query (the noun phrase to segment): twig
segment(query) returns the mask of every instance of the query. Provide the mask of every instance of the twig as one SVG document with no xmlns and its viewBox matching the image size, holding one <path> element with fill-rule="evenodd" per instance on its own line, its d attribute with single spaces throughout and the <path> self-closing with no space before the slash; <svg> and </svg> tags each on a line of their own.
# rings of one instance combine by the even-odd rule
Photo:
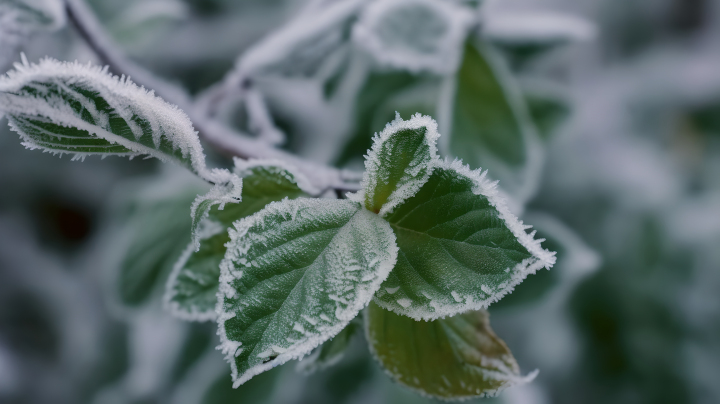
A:
<svg viewBox="0 0 720 404">
<path fill-rule="evenodd" d="M 174 85 L 160 78 L 128 59 L 117 47 L 102 28 L 98 20 L 83 0 L 65 0 L 68 19 L 91 49 L 96 53 L 102 64 L 108 65 L 110 70 L 115 74 L 129 76 L 137 83 L 155 91 L 160 97 L 184 110 L 199 132 L 201 139 L 223 153 L 243 158 L 275 159 L 287 162 L 297 167 L 299 171 L 306 175 L 314 186 L 319 189 L 335 189 L 352 191 L 359 189 L 358 179 L 362 176 L 357 173 L 311 162 L 289 153 L 275 148 L 262 141 L 245 136 L 227 127 L 199 112 L 186 92 Z"/>
</svg>

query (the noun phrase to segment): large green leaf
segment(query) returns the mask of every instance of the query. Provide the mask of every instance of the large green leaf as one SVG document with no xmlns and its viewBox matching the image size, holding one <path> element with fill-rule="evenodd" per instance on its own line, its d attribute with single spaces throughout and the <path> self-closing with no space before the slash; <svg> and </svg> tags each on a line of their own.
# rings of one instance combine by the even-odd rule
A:
<svg viewBox="0 0 720 404">
<path fill-rule="evenodd" d="M 533 380 L 537 372 L 522 377 L 515 359 L 503 341 L 496 336 L 490 327 L 488 314 L 485 310 L 473 311 L 447 318 L 428 322 L 416 321 L 404 316 L 400 316 L 371 303 L 365 313 L 366 335 L 373 355 L 389 375 L 398 382 L 425 395 L 442 399 L 464 399 L 483 396 L 492 396 L 506 388 Z"/>
<path fill-rule="evenodd" d="M 542 154 L 540 141 L 530 119 L 521 95 L 512 81 L 509 73 L 499 57 L 489 46 L 470 42 L 466 46 L 464 59 L 457 76 L 457 84 L 452 113 L 452 130 L 445 151 L 461 159 L 474 168 L 487 168 L 493 178 L 499 180 L 503 189 L 522 203 L 534 194 L 539 177 L 542 160 Z"/>
<path fill-rule="evenodd" d="M 218 319 L 221 347 L 231 365 L 234 386 L 240 385 L 255 375 L 290 360 L 303 357 L 314 348 L 338 334 L 365 307 L 395 264 L 397 252 L 392 231 L 386 221 L 351 201 L 301 198 L 272 203 L 254 215 L 235 222 L 225 258 L 221 265 L 220 291 L 218 297 Z"/>
<path fill-rule="evenodd" d="M 471 171 L 458 161 L 452 163 L 439 161 L 431 176 L 417 193 L 400 204 L 386 217 L 396 235 L 399 249 L 397 264 L 376 295 L 374 300 L 382 307 L 417 320 L 429 320 L 453 315 L 467 311 L 485 308 L 508 293 L 528 275 L 544 267 L 548 268 L 556 262 L 554 255 L 540 246 L 541 240 L 533 240 L 533 234 L 525 233 L 526 227 L 511 214 L 498 196 L 494 184 L 478 171 Z"/>
<path fill-rule="evenodd" d="M 191 243 L 177 262 L 167 284 L 165 299 L 166 307 L 177 317 L 188 320 L 205 321 L 215 318 L 216 295 L 218 290 L 220 271 L 219 265 L 226 252 L 225 244 L 230 240 L 227 229 L 235 221 L 258 212 L 269 203 L 287 198 L 294 199 L 312 192 L 306 179 L 291 168 L 277 161 L 255 160 L 245 162 L 237 159 L 235 173 L 243 179 L 242 202 L 228 204 L 221 210 L 218 205 L 208 209 L 207 216 L 202 223 L 201 229 L 195 242 Z"/>
<path fill-rule="evenodd" d="M 428 116 L 415 115 L 409 120 L 405 121 L 398 114 L 395 120 L 390 123 L 374 140 L 373 146 L 368 155 L 365 163 L 366 171 L 363 178 L 364 204 L 367 209 L 385 216 L 406 198 L 414 194 L 428 178 L 432 170 L 433 161 L 437 158 L 437 150 L 436 143 L 439 136 L 437 129 L 437 123 Z"/>
<path fill-rule="evenodd" d="M 0 111 L 7 115 L 11 128 L 19 134 L 25 146 L 32 149 L 37 148 L 54 153 L 69 153 L 80 159 L 92 154 L 136 156 L 147 155 L 166 161 L 174 161 L 189 168 L 204 179 L 219 184 L 229 183 L 232 176 L 227 170 L 208 170 L 205 164 L 205 157 L 196 132 L 187 116 L 175 106 L 167 103 L 146 90 L 135 85 L 129 79 L 112 76 L 104 68 L 76 63 L 63 63 L 50 59 L 44 59 L 38 64 L 17 64 L 15 70 L 0 78 Z"/>
</svg>

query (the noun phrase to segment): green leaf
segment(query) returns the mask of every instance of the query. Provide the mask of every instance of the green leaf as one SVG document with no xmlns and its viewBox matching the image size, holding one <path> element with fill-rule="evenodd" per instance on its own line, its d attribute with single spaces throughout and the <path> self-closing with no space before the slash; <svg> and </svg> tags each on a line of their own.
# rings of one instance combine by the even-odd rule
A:
<svg viewBox="0 0 720 404">
<path fill-rule="evenodd" d="M 493 178 L 499 180 L 503 189 L 521 202 L 528 200 L 534 193 L 539 178 L 542 160 L 542 153 L 540 141 L 527 112 L 521 95 L 513 83 L 509 73 L 499 57 L 489 46 L 469 42 L 466 47 L 464 59 L 457 76 L 457 83 L 452 114 L 452 131 L 445 149 L 452 155 L 461 159 L 475 168 L 481 167 L 488 170 Z"/>
<path fill-rule="evenodd" d="M 540 241 L 525 232 L 527 227 L 509 212 L 498 195 L 494 184 L 478 171 L 471 171 L 458 161 L 452 162 L 439 162 L 428 180 L 417 193 L 400 204 L 386 218 L 396 235 L 399 252 L 396 266 L 375 296 L 375 300 L 381 307 L 417 320 L 430 320 L 453 315 L 467 311 L 485 308 L 508 293 L 528 275 L 543 267 L 550 268 L 555 262 L 554 254 L 541 248 Z"/>
<path fill-rule="evenodd" d="M 402 201 L 416 192 L 428 178 L 432 169 L 432 163 L 437 157 L 437 150 L 436 143 L 439 136 L 437 129 L 437 123 L 428 116 L 415 115 L 409 121 L 404 121 L 398 114 L 395 120 L 388 124 L 382 132 L 374 138 L 373 146 L 368 155 L 365 164 L 366 170 L 363 178 L 364 204 L 367 209 L 380 215 L 384 216 L 391 212 Z"/>
<path fill-rule="evenodd" d="M 190 241 L 190 218 L 187 211 L 197 188 L 193 188 L 174 194 L 148 201 L 140 201 L 127 221 L 131 243 L 121 263 L 118 281 L 119 294 L 122 302 L 128 305 L 137 305 L 145 302 L 158 285 L 170 272 L 178 258 Z"/>
<path fill-rule="evenodd" d="M 314 192 L 306 178 L 284 163 L 268 160 L 258 160 L 244 161 L 237 159 L 235 172 L 238 177 L 242 177 L 244 185 L 241 196 L 242 202 L 227 204 L 221 211 L 217 205 L 210 208 L 195 242 L 191 243 L 177 262 L 168 280 L 165 297 L 165 305 L 175 316 L 187 320 L 204 321 L 214 319 L 220 272 L 219 265 L 226 252 L 225 244 L 230 240 L 227 230 L 235 221 L 258 212 L 271 202 L 288 198 L 293 199 Z"/>
<path fill-rule="evenodd" d="M 232 175 L 226 170 L 208 170 L 205 164 L 205 157 L 196 132 L 187 116 L 175 106 L 167 103 L 146 90 L 135 85 L 128 79 L 110 75 L 105 68 L 75 63 L 63 63 L 50 59 L 44 59 L 38 64 L 17 64 L 15 70 L 0 78 L 0 112 L 7 114 L 11 128 L 19 134 L 25 146 L 31 149 L 41 149 L 57 154 L 70 153 L 79 159 L 92 154 L 134 156 L 147 155 L 166 161 L 172 161 L 187 167 L 204 179 L 221 185 L 230 182 Z"/>
<path fill-rule="evenodd" d="M 304 358 L 298 363 L 297 370 L 303 374 L 308 375 L 335 365 L 343 358 L 346 350 L 354 334 L 361 329 L 362 324 L 356 319 L 346 326 L 343 330 L 330 340 L 325 342 L 308 356 Z"/>
<path fill-rule="evenodd" d="M 218 296 L 219 330 L 222 351 L 231 364 L 234 386 L 241 385 L 255 375 L 293 359 L 301 358 L 322 343 L 339 334 L 368 302 L 395 264 L 397 252 L 392 231 L 387 222 L 350 200 L 300 199 L 272 203 L 260 212 L 236 222 L 230 233 L 231 240 L 224 260 L 221 265 L 220 291 Z"/>
<path fill-rule="evenodd" d="M 397 315 L 371 303 L 365 313 L 366 334 L 373 356 L 395 381 L 422 394 L 441 399 L 463 399 L 495 395 L 506 388 L 531 381 L 536 376 L 537 370 L 524 377 L 520 375 L 518 365 L 505 343 L 495 335 L 490 327 L 488 314 L 484 309 L 428 322 L 413 320 L 407 317 Z"/>
</svg>

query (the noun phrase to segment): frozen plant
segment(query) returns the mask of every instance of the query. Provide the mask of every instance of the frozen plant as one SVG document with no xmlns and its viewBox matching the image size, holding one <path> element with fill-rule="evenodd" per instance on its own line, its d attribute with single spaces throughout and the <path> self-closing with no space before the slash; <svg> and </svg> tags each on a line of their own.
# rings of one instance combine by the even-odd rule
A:
<svg viewBox="0 0 720 404">
<path fill-rule="evenodd" d="M 188 205 L 187 239 L 175 237 L 170 245 L 128 250 L 173 258 L 164 293 L 164 306 L 175 316 L 188 321 L 217 321 L 220 349 L 230 365 L 234 388 L 290 360 L 301 360 L 299 367 L 306 374 L 338 363 L 356 330 L 364 329 L 371 354 L 392 379 L 424 395 L 447 400 L 495 395 L 503 389 L 533 380 L 537 371 L 523 375 L 507 345 L 491 330 L 487 308 L 514 290 L 527 276 L 552 267 L 556 258 L 517 216 L 536 191 L 543 162 L 543 141 L 525 97 L 497 43 L 480 29 L 485 22 L 475 2 L 440 0 L 312 1 L 285 26 L 246 51 L 223 80 L 191 99 L 184 90 L 161 80 L 124 57 L 81 1 L 69 0 L 65 3 L 69 18 L 106 67 L 44 59 L 34 65 L 25 58 L 0 79 L 0 110 L 26 147 L 83 160 L 89 155 L 151 157 L 183 166 L 213 187 Z M 334 148 L 319 158 L 275 148 L 286 140 L 287 130 L 309 145 L 325 135 Z M 201 142 L 234 157 L 232 167 L 209 168 Z M 548 48 L 578 36 L 574 29 L 560 30 L 546 37 L 526 39 L 528 43 Z M 521 42 L 528 35 L 523 26 L 505 22 L 500 32 Z M 143 259 L 130 259 L 132 273 L 143 273 Z M 240 123 L 227 121 L 228 110 L 248 118 Z M 148 290 L 132 294 L 133 305 L 149 296 Z M 164 242 L 174 229 L 156 232 L 156 240 Z M 141 247 L 154 245 L 152 238 L 138 238 Z M 281 131 L 279 115 L 291 117 Z"/>
</svg>

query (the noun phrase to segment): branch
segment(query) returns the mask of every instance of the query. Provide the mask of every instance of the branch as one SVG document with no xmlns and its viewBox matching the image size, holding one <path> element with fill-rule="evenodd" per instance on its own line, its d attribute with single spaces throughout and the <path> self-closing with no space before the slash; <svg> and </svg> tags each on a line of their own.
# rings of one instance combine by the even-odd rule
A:
<svg viewBox="0 0 720 404">
<path fill-rule="evenodd" d="M 282 160 L 295 165 L 318 189 L 348 191 L 358 190 L 361 174 L 311 162 L 282 150 L 273 147 L 260 140 L 245 136 L 211 119 L 199 112 L 186 92 L 180 88 L 158 77 L 127 58 L 118 48 L 102 28 L 101 24 L 83 0 L 65 0 L 68 19 L 83 39 L 96 54 L 103 65 L 108 65 L 113 74 L 129 76 L 138 84 L 155 91 L 157 95 L 185 111 L 198 131 L 200 138 L 219 151 L 231 156 L 246 158 L 262 158 Z"/>
</svg>

